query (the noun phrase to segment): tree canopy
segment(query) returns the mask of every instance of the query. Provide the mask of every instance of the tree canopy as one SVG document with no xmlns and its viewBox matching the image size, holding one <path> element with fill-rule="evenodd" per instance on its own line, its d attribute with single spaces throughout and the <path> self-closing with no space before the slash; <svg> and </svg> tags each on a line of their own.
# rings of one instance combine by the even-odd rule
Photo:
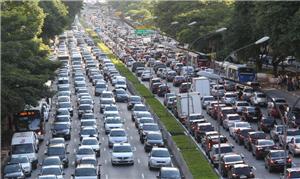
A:
<svg viewBox="0 0 300 179">
<path fill-rule="evenodd" d="M 73 22 L 74 17 L 81 9 L 82 2 L 76 2 L 72 6 L 70 2 L 63 2 L 59 0 L 54 0 L 50 1 L 7 1 L 1 2 L 1 32 L 2 36 L 1 43 L 1 56 L 2 60 L 1 69 L 2 73 L 1 78 L 1 118 L 3 119 L 13 115 L 15 113 L 23 110 L 26 104 L 35 105 L 40 98 L 52 95 L 49 90 L 44 84 L 48 80 L 54 78 L 54 71 L 58 68 L 60 64 L 49 60 L 48 56 L 50 52 L 50 48 L 44 43 L 55 36 L 60 34 L 67 27 Z"/>
</svg>

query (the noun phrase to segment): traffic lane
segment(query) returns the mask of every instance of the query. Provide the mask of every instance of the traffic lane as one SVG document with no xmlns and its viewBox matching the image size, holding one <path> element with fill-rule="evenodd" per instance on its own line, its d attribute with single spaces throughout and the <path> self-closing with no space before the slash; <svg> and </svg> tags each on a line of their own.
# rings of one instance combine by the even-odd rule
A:
<svg viewBox="0 0 300 179">
<path fill-rule="evenodd" d="M 157 174 L 157 171 L 150 171 L 148 168 L 148 159 L 147 154 L 144 150 L 143 146 L 140 142 L 138 133 L 133 122 L 131 120 L 131 112 L 127 110 L 127 103 L 116 103 L 119 109 L 120 115 L 124 120 L 124 128 L 128 135 L 129 144 L 130 143 L 134 150 L 134 166 L 112 166 L 111 161 L 111 150 L 108 146 L 108 135 L 105 134 L 103 119 L 103 115 L 100 112 L 100 97 L 94 96 L 94 86 L 90 83 L 88 83 L 88 88 L 94 99 L 94 112 L 98 122 L 98 129 L 100 133 L 99 137 L 101 144 L 101 156 L 98 160 L 98 163 L 102 165 L 101 167 L 101 176 L 104 178 L 113 178 L 111 179 L 118 178 L 155 178 Z M 109 89 L 111 92 L 114 88 L 109 84 Z"/>
<path fill-rule="evenodd" d="M 234 145 L 234 151 L 237 153 L 243 154 L 245 162 L 254 167 L 254 172 L 257 178 L 269 178 L 274 179 L 279 177 L 278 173 L 270 173 L 265 169 L 263 160 L 256 160 L 248 150 L 243 147 L 245 146 L 241 145 L 241 146 L 236 143 L 234 139 L 230 137 L 229 133 L 220 126 L 220 130 L 222 135 L 226 136 L 229 142 L 230 143 Z M 217 121 L 213 119 L 208 115 L 207 114 L 205 110 L 203 110 L 203 114 L 205 119 L 212 124 L 215 128 L 215 130 L 217 130 L 219 125 Z M 169 88 L 170 86 L 170 91 L 175 93 L 179 93 L 178 87 L 173 87 L 172 83 L 168 83 Z M 163 105 L 163 98 L 156 95 L 155 96 Z M 257 130 L 257 124 L 255 123 L 251 123 L 252 128 L 256 130 Z M 142 81 L 143 84 L 148 88 L 149 88 L 149 82 Z"/>
<path fill-rule="evenodd" d="M 266 94 L 273 98 L 277 97 L 278 98 L 282 98 L 286 99 L 289 105 L 290 106 L 292 107 L 296 101 L 297 101 L 299 97 L 300 99 L 300 96 L 296 95 L 291 95 L 290 93 L 286 92 L 280 92 L 276 89 L 272 88 L 271 89 L 267 89 L 263 90 Z M 296 106 L 296 107 L 300 107 L 300 102 L 298 102 Z"/>
</svg>

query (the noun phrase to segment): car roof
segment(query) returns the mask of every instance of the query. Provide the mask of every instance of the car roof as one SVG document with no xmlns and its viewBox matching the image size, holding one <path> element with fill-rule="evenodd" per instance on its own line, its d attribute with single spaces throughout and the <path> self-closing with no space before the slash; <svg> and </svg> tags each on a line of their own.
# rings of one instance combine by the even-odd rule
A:
<svg viewBox="0 0 300 179">
<path fill-rule="evenodd" d="M 166 171 L 179 171 L 179 169 L 175 167 L 161 167 L 161 172 Z"/>
<path fill-rule="evenodd" d="M 95 166 L 91 164 L 80 164 L 74 169 L 81 168 L 94 168 L 95 170 Z"/>
<path fill-rule="evenodd" d="M 117 146 L 131 146 L 130 143 L 114 143 L 113 145 L 114 147 Z"/>
<path fill-rule="evenodd" d="M 51 144 L 47 147 L 50 148 L 54 148 L 61 147 L 65 148 L 65 144 L 63 143 L 59 143 L 57 144 Z"/>
<path fill-rule="evenodd" d="M 154 147 L 153 146 L 152 151 L 168 151 L 168 149 L 163 147 Z"/>
</svg>

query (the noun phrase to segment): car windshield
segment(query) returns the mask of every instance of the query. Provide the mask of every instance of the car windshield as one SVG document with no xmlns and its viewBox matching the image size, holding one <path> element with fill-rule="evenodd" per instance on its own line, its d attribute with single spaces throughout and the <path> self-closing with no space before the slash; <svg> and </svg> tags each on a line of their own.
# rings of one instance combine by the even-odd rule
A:
<svg viewBox="0 0 300 179">
<path fill-rule="evenodd" d="M 257 94 L 257 97 L 262 98 L 266 98 L 266 95 L 264 94 Z"/>
<path fill-rule="evenodd" d="M 121 85 L 125 85 L 127 83 L 124 81 L 117 81 L 117 83 L 115 84 Z M 142 68 L 141 70 L 143 70 Z"/>
<path fill-rule="evenodd" d="M 221 147 L 221 153 L 229 153 L 233 152 L 233 150 L 231 146 L 227 146 L 225 147 Z M 215 153 L 218 154 L 219 152 L 219 148 L 215 148 Z"/>
<path fill-rule="evenodd" d="M 162 136 L 159 134 L 148 134 L 147 137 L 148 140 L 162 140 Z"/>
<path fill-rule="evenodd" d="M 105 111 L 118 111 L 117 107 L 115 106 L 106 106 L 105 109 Z"/>
<path fill-rule="evenodd" d="M 96 88 L 106 88 L 106 84 L 96 84 Z"/>
<path fill-rule="evenodd" d="M 42 175 L 48 175 L 52 174 L 57 175 L 62 175 L 61 169 L 58 167 L 51 167 L 47 168 L 43 168 L 42 171 Z"/>
<path fill-rule="evenodd" d="M 205 96 L 204 101 L 213 101 L 215 99 L 212 97 L 206 97 Z"/>
<path fill-rule="evenodd" d="M 236 98 L 238 96 L 235 94 L 226 94 L 225 97 L 230 98 Z"/>
<path fill-rule="evenodd" d="M 81 126 L 92 126 L 96 125 L 96 122 L 94 121 L 82 121 L 81 124 Z"/>
<path fill-rule="evenodd" d="M 148 117 L 152 117 L 150 113 L 137 113 L 137 118 Z"/>
<path fill-rule="evenodd" d="M 269 152 L 271 153 L 271 157 L 274 158 L 283 158 L 285 154 L 285 152 L 283 151 L 277 151 L 275 152 Z M 286 158 L 288 155 L 288 153 L 286 153 Z"/>
<path fill-rule="evenodd" d="M 224 160 L 226 162 L 236 162 L 243 161 L 241 156 L 237 155 L 238 156 L 233 156 L 225 157 Z"/>
<path fill-rule="evenodd" d="M 76 168 L 75 170 L 75 174 L 76 178 L 78 176 L 97 176 L 96 171 L 96 169 L 94 168 Z"/>
<path fill-rule="evenodd" d="M 248 93 L 252 93 L 253 91 L 253 89 L 247 88 L 249 89 L 244 89 L 244 92 Z"/>
<path fill-rule="evenodd" d="M 101 100 L 100 104 L 103 104 L 101 105 L 106 104 L 112 104 L 114 102 L 111 100 Z"/>
<path fill-rule="evenodd" d="M 10 163 L 28 163 L 29 161 L 27 157 L 20 157 L 16 158 L 11 158 Z"/>
<path fill-rule="evenodd" d="M 116 93 L 119 94 L 126 94 L 126 91 L 122 90 L 116 90 Z"/>
<path fill-rule="evenodd" d="M 134 111 L 147 111 L 146 107 L 144 106 L 134 106 Z"/>
<path fill-rule="evenodd" d="M 83 114 L 82 119 L 94 119 L 95 118 L 93 114 Z"/>
<path fill-rule="evenodd" d="M 249 108 L 247 109 L 249 113 L 255 113 L 256 112 L 255 108 Z"/>
<path fill-rule="evenodd" d="M 130 146 L 114 146 L 113 148 L 113 152 L 116 153 L 131 152 L 132 152 L 132 150 Z"/>
<path fill-rule="evenodd" d="M 97 145 L 98 143 L 96 139 L 85 139 L 82 141 L 82 145 Z"/>
<path fill-rule="evenodd" d="M 97 161 L 94 159 L 81 159 L 80 164 L 88 164 L 97 165 Z"/>
<path fill-rule="evenodd" d="M 81 135 L 93 135 L 97 133 L 96 130 L 97 129 L 84 129 L 82 130 L 81 131 Z"/>
<path fill-rule="evenodd" d="M 258 139 L 262 139 L 266 138 L 266 134 L 263 132 L 256 132 L 258 133 L 251 134 L 251 138 Z"/>
<path fill-rule="evenodd" d="M 136 96 L 132 97 L 130 97 L 130 101 L 133 102 L 141 102 L 141 98 Z"/>
<path fill-rule="evenodd" d="M 261 140 L 263 141 L 258 141 L 258 143 L 256 144 L 261 145 L 275 145 L 274 142 L 275 141 L 269 140 Z"/>
<path fill-rule="evenodd" d="M 179 171 L 175 170 L 177 171 L 173 170 L 167 170 L 162 172 L 161 173 L 161 178 L 167 178 L 171 179 L 174 178 L 175 179 L 180 178 L 180 174 Z"/>
<path fill-rule="evenodd" d="M 148 131 L 158 131 L 159 129 L 157 125 L 143 125 L 143 130 Z"/>
<path fill-rule="evenodd" d="M 30 153 L 34 153 L 35 151 L 34 146 L 31 144 L 19 144 L 17 145 L 12 145 L 12 154 L 19 154 Z"/>
<path fill-rule="evenodd" d="M 6 165 L 4 169 L 4 173 L 8 173 L 21 172 L 21 167 L 18 165 Z"/>
<path fill-rule="evenodd" d="M 241 167 L 235 168 L 235 172 L 233 172 L 239 175 L 247 175 L 251 172 L 251 168 L 247 166 L 248 167 Z"/>
<path fill-rule="evenodd" d="M 236 123 L 236 127 L 239 128 L 246 127 L 250 127 L 250 124 L 248 123 Z"/>
<path fill-rule="evenodd" d="M 47 155 L 48 154 L 50 156 L 60 155 L 64 155 L 65 153 L 65 148 L 63 147 L 48 147 Z"/>
<path fill-rule="evenodd" d="M 60 159 L 58 158 L 48 158 L 44 160 L 42 165 L 44 166 L 55 165 L 61 165 Z"/>
<path fill-rule="evenodd" d="M 249 103 L 245 102 L 246 103 L 238 103 L 237 106 L 249 106 Z"/>
<path fill-rule="evenodd" d="M 288 136 L 291 136 L 300 135 L 300 130 L 290 130 L 292 131 L 288 130 L 287 133 Z"/>
<path fill-rule="evenodd" d="M 77 153 L 79 155 L 93 154 L 94 154 L 94 153 L 93 149 L 89 148 L 82 148 L 78 150 Z"/>
<path fill-rule="evenodd" d="M 283 99 L 277 99 L 276 98 L 275 103 L 285 103 L 287 102 Z"/>
<path fill-rule="evenodd" d="M 290 171 L 288 175 L 291 177 L 289 178 L 300 178 L 300 171 L 291 171 L 291 173 Z"/>
<path fill-rule="evenodd" d="M 168 151 L 166 150 L 156 150 L 152 151 L 152 155 L 151 153 L 152 157 L 170 157 L 170 155 Z"/>
<path fill-rule="evenodd" d="M 113 98 L 113 95 L 110 93 L 102 93 L 101 96 L 101 98 Z"/>
<path fill-rule="evenodd" d="M 274 118 L 269 117 L 267 118 L 266 118 L 262 121 L 265 123 L 269 124 L 273 124 L 275 122 Z"/>
<path fill-rule="evenodd" d="M 110 118 L 112 119 L 107 119 L 106 122 L 108 124 L 112 124 L 121 123 L 122 122 L 121 119 L 117 118 Z"/>
<path fill-rule="evenodd" d="M 111 137 L 119 137 L 126 136 L 126 135 L 125 131 L 121 130 L 116 130 L 118 131 L 111 131 L 110 134 Z"/>
<path fill-rule="evenodd" d="M 81 105 L 79 108 L 79 110 L 91 110 L 91 106 L 89 105 Z"/>
<path fill-rule="evenodd" d="M 69 127 L 69 124 L 60 124 L 54 123 L 54 129 L 56 130 L 60 130 L 69 129 L 70 125 Z"/>
<path fill-rule="evenodd" d="M 154 121 L 154 119 L 150 118 L 142 118 L 142 120 L 141 118 L 139 122 L 142 123 L 153 123 Z"/>
<path fill-rule="evenodd" d="M 71 104 L 69 103 L 59 103 L 59 108 L 70 108 L 71 106 Z"/>
<path fill-rule="evenodd" d="M 227 118 L 229 119 L 227 120 L 240 120 L 240 116 L 231 116 Z"/>
</svg>

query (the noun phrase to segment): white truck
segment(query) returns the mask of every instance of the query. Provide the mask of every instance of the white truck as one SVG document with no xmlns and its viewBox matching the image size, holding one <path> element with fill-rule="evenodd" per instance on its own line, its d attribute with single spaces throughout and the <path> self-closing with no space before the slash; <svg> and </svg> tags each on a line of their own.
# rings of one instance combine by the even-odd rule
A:
<svg viewBox="0 0 300 179">
<path fill-rule="evenodd" d="M 192 92 L 188 93 L 183 93 L 177 94 L 176 99 L 177 97 L 177 105 L 176 103 L 177 109 L 177 115 L 179 119 L 182 123 L 185 123 L 187 118 L 189 114 L 202 114 L 202 110 L 201 97 L 199 92 Z M 189 102 L 188 100 L 189 97 Z"/>
<path fill-rule="evenodd" d="M 200 95 L 201 97 L 205 96 L 209 96 L 211 95 L 210 90 L 210 82 L 208 78 L 204 77 L 196 77 L 198 78 L 193 78 L 192 81 L 192 90 L 193 92 L 197 92 L 201 94 Z"/>
</svg>

